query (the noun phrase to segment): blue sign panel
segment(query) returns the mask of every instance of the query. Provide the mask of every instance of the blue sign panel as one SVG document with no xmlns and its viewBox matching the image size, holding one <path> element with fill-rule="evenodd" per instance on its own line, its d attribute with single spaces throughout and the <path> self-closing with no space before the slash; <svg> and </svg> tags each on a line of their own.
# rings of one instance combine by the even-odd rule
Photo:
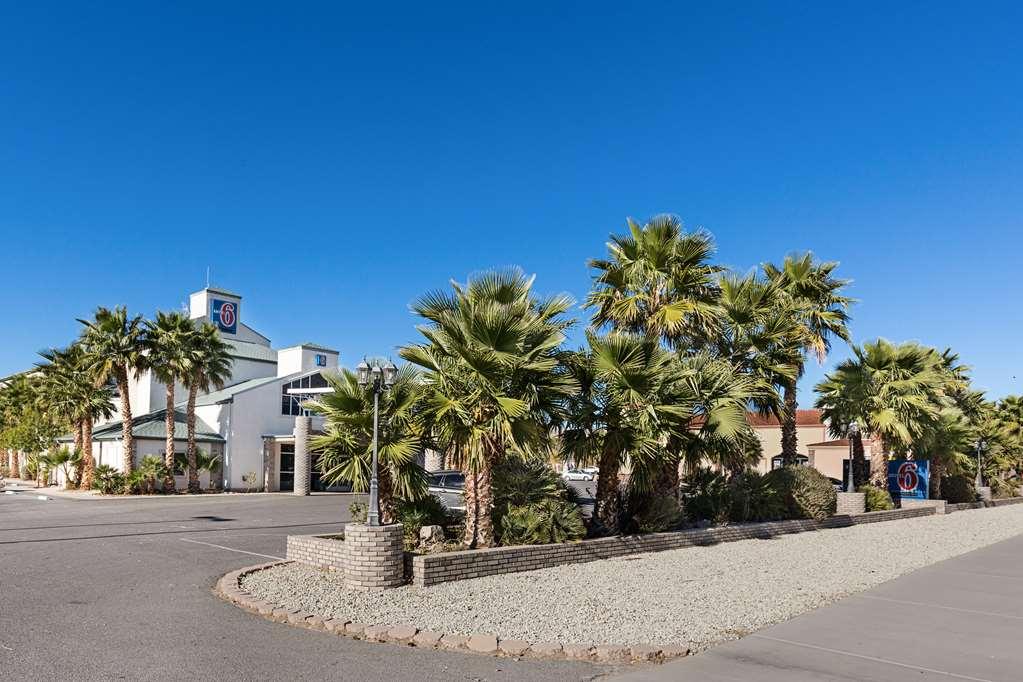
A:
<svg viewBox="0 0 1023 682">
<path fill-rule="evenodd" d="M 887 472 L 888 490 L 894 500 L 903 499 L 928 499 L 929 473 L 929 460 L 908 460 L 900 459 L 887 462 Z"/>
<path fill-rule="evenodd" d="M 238 312 L 237 304 L 235 302 L 218 299 L 211 299 L 211 319 L 218 327 L 221 332 L 235 334 L 237 330 Z"/>
</svg>

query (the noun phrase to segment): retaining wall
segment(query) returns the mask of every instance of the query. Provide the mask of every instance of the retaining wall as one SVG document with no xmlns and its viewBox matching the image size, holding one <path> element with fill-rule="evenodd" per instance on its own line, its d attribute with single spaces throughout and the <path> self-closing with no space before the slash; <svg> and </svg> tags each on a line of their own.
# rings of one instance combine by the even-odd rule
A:
<svg viewBox="0 0 1023 682">
<path fill-rule="evenodd" d="M 946 505 L 947 512 L 951 512 L 990 507 L 996 507 L 1023 503 L 1023 497 L 1015 497 L 1013 498 L 995 499 L 988 501 L 983 500 L 970 503 L 959 503 Z"/>
<path fill-rule="evenodd" d="M 724 526 L 636 536 L 610 537 L 564 544 L 519 546 L 419 555 L 412 558 L 413 585 L 424 587 L 447 582 L 498 574 L 526 571 L 568 564 L 586 562 L 639 553 L 653 552 L 748 539 L 765 539 L 781 535 L 823 529 L 933 515 L 936 511 L 929 507 L 833 516 L 823 521 L 795 520 Z"/>
</svg>

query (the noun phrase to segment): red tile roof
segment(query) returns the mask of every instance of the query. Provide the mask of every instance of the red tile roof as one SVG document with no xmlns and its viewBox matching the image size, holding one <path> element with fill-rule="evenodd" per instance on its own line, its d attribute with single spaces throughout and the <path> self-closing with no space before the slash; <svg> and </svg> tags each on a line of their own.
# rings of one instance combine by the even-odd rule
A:
<svg viewBox="0 0 1023 682">
<path fill-rule="evenodd" d="M 837 439 L 828 441 L 807 444 L 807 447 L 820 447 L 841 446 L 848 447 L 850 442 L 846 439 Z"/>
</svg>

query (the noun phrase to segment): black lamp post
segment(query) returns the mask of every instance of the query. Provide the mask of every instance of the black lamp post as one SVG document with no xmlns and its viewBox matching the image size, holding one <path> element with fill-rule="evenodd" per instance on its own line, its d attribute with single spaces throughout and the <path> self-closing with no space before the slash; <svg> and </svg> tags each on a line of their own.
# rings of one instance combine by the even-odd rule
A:
<svg viewBox="0 0 1023 682">
<path fill-rule="evenodd" d="M 372 465 L 369 498 L 369 504 L 367 514 L 367 524 L 371 526 L 380 526 L 380 519 L 378 488 L 378 436 L 379 396 L 382 392 L 391 388 L 395 383 L 397 372 L 396 366 L 389 361 L 384 367 L 377 365 L 370 367 L 365 360 L 357 366 L 357 379 L 360 386 L 365 387 L 372 382 L 374 401 L 373 436 Z"/>
<path fill-rule="evenodd" d="M 846 482 L 846 492 L 851 493 L 855 492 L 854 477 L 854 444 L 855 438 L 859 435 L 860 431 L 857 421 L 853 421 L 848 425 L 847 436 L 849 447 L 849 463 L 848 478 Z"/>
</svg>

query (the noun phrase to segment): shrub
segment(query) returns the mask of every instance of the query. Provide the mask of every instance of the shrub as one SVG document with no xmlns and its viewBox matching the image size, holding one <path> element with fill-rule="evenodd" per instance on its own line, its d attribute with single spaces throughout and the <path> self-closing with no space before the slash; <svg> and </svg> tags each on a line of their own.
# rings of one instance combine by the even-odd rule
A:
<svg viewBox="0 0 1023 682">
<path fill-rule="evenodd" d="M 992 491 L 992 497 L 995 499 L 1005 499 L 1019 496 L 1019 489 L 1018 480 L 1014 479 L 1005 480 L 997 477 L 990 480 L 990 484 Z"/>
<path fill-rule="evenodd" d="M 830 479 L 814 468 L 805 466 L 784 466 L 770 472 L 764 477 L 765 481 L 777 491 L 784 505 L 787 517 L 795 519 L 809 519 L 822 520 L 834 514 L 837 506 L 837 493 Z"/>
<path fill-rule="evenodd" d="M 368 506 L 365 502 L 356 501 L 349 504 L 349 511 L 353 523 L 359 523 L 357 524 L 365 523 L 368 517 Z"/>
<path fill-rule="evenodd" d="M 942 498 L 949 503 L 971 503 L 977 500 L 977 494 L 974 481 L 971 477 L 962 474 L 943 477 L 941 480 L 941 490 Z"/>
<path fill-rule="evenodd" d="M 425 526 L 434 525 L 444 526 L 451 522 L 450 515 L 439 499 L 433 495 L 427 495 L 418 500 L 412 501 L 398 500 L 396 507 L 396 519 L 403 527 L 405 551 L 413 551 L 418 547 L 420 530 Z"/>
<path fill-rule="evenodd" d="M 707 468 L 700 468 L 690 474 L 683 480 L 681 488 L 681 496 L 682 508 L 686 517 L 693 521 L 706 520 L 717 523 L 725 522 L 729 518 L 731 506 L 731 491 L 724 475 Z"/>
<path fill-rule="evenodd" d="M 785 506 L 777 491 L 766 478 L 757 471 L 749 470 L 733 477 L 729 483 L 730 501 L 730 520 L 737 522 L 768 521 L 784 518 L 785 514 Z"/>
<path fill-rule="evenodd" d="M 628 496 L 624 521 L 621 528 L 627 533 L 649 533 L 662 532 L 678 528 L 684 520 L 684 516 L 678 500 L 671 496 L 655 496 L 647 494 L 642 494 L 632 491 Z"/>
<path fill-rule="evenodd" d="M 550 516 L 557 507 L 553 504 L 544 508 L 545 503 L 562 503 L 566 505 L 562 511 L 568 516 L 570 507 L 578 512 L 575 491 L 554 471 L 544 462 L 508 458 L 494 468 L 492 482 L 494 501 L 492 516 L 497 539 L 502 544 L 542 544 L 522 540 L 527 510 L 532 509 L 538 517 Z M 512 524 L 508 541 L 504 538 L 506 520 Z M 514 519 L 509 517 L 513 509 L 519 509 Z M 578 522 L 583 523 L 580 513 Z M 545 535 L 540 532 L 537 537 Z"/>
<path fill-rule="evenodd" d="M 100 491 L 103 494 L 115 494 L 122 491 L 125 485 L 125 481 L 124 476 L 113 467 L 109 465 L 102 464 L 95 466 L 93 474 L 93 488 Z"/>
<path fill-rule="evenodd" d="M 859 487 L 856 491 L 865 495 L 865 510 L 868 512 L 890 510 L 895 508 L 890 493 L 885 489 L 874 485 L 866 484 Z"/>
<path fill-rule="evenodd" d="M 549 498 L 529 505 L 510 507 L 502 518 L 502 530 L 501 545 L 544 544 L 562 543 L 580 539 L 585 536 L 586 530 L 578 505 L 565 500 Z"/>
</svg>

